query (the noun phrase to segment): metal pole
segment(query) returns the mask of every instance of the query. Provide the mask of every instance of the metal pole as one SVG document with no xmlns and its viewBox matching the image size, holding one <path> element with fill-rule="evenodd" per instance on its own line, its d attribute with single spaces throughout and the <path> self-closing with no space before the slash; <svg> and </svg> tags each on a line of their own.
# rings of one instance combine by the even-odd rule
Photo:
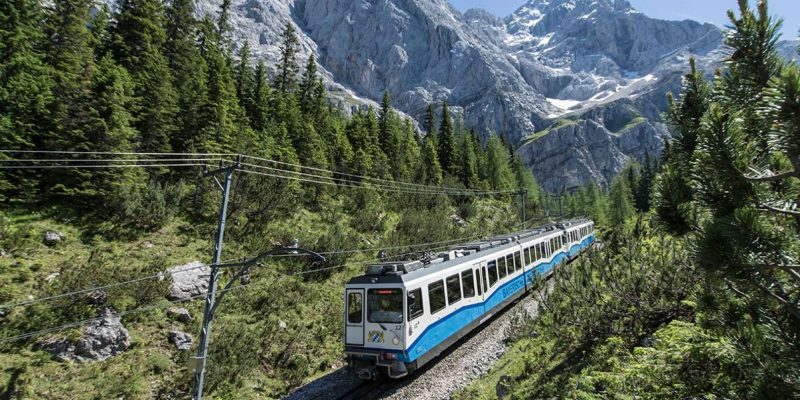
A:
<svg viewBox="0 0 800 400">
<path fill-rule="evenodd" d="M 200 342 L 196 359 L 195 370 L 194 372 L 195 380 L 192 399 L 196 400 L 202 400 L 203 393 L 203 386 L 213 315 L 213 310 L 215 306 L 216 293 L 218 280 L 218 265 L 221 261 L 226 218 L 231 182 L 236 166 L 233 166 L 227 169 L 223 192 L 223 198 L 221 207 L 215 246 L 210 275 L 209 280 L 209 287 L 206 298 L 203 324 Z"/>
<path fill-rule="evenodd" d="M 526 218 L 525 199 L 527 194 L 527 190 L 523 189 L 520 193 L 521 197 L 521 212 L 522 226 L 522 230 L 526 230 Z"/>
</svg>

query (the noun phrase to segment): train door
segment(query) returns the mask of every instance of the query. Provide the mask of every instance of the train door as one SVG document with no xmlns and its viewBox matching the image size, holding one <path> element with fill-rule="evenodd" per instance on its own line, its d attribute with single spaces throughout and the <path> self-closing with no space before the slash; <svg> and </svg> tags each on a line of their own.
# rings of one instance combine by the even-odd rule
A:
<svg viewBox="0 0 800 400">
<path fill-rule="evenodd" d="M 473 276 L 475 276 L 475 280 L 477 291 L 476 293 L 479 300 L 482 301 L 484 292 L 483 287 L 483 277 L 481 271 L 480 264 L 474 264 L 472 268 L 473 270 Z"/>
<path fill-rule="evenodd" d="M 348 289 L 346 292 L 346 302 L 345 339 L 346 345 L 355 345 L 364 346 L 364 314 L 365 310 L 364 303 L 364 289 Z"/>
</svg>

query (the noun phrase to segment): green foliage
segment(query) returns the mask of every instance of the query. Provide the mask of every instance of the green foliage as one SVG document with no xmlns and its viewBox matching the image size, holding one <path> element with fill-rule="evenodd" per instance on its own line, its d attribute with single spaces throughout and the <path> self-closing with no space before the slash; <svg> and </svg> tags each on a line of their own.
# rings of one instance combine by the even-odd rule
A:
<svg viewBox="0 0 800 400">
<path fill-rule="evenodd" d="M 745 398 L 769 397 L 790 398 L 798 396 L 797 360 L 800 348 L 796 339 L 800 334 L 800 310 L 797 306 L 800 276 L 796 267 L 800 249 L 797 239 L 800 219 L 794 211 L 800 199 L 800 156 L 797 129 L 799 75 L 796 64 L 785 64 L 776 51 L 780 23 L 768 15 L 766 1 L 760 1 L 753 11 L 746 1 L 739 1 L 739 16 L 730 11 L 731 29 L 725 41 L 733 50 L 724 70 L 718 73 L 714 85 L 704 84 L 692 61 L 680 104 L 673 104 L 671 119 L 678 129 L 678 134 L 664 160 L 665 166 L 658 180 L 655 204 L 662 224 L 694 241 L 693 258 L 707 281 L 698 303 L 703 328 L 729 339 L 737 352 L 745 384 L 740 393 Z"/>
<path fill-rule="evenodd" d="M 646 219 L 638 219 L 622 226 L 618 245 L 592 250 L 570 265 L 556 270 L 550 291 L 542 288 L 538 318 L 534 321 L 520 320 L 511 333 L 520 340 L 488 378 L 475 384 L 455 398 L 493 398 L 497 390 L 503 390 L 510 399 L 544 398 L 656 398 L 676 393 L 687 393 L 679 398 L 697 397 L 704 393 L 731 393 L 735 382 L 728 372 L 736 367 L 732 347 L 691 324 L 694 312 L 691 297 L 698 287 L 685 243 L 653 230 Z"/>
<path fill-rule="evenodd" d="M 492 189 L 499 190 L 511 189 L 515 180 L 510 165 L 510 156 L 506 147 L 496 135 L 491 135 L 488 141 L 486 150 L 487 156 L 487 171 L 489 184 Z"/>
<path fill-rule="evenodd" d="M 172 84 L 173 80 L 168 61 L 163 52 L 166 41 L 165 18 L 162 2 L 155 0 L 123 0 L 119 6 L 119 11 L 115 18 L 116 22 L 113 28 L 115 58 L 126 68 L 133 78 L 136 105 L 133 109 L 135 124 L 140 136 L 137 150 L 145 152 L 168 152 L 172 150 L 170 139 L 176 131 L 175 119 L 178 111 L 177 104 L 177 94 Z"/>
<path fill-rule="evenodd" d="M 277 90 L 282 93 L 287 93 L 294 90 L 297 85 L 297 75 L 299 71 L 299 66 L 296 59 L 299 45 L 299 39 L 297 38 L 294 26 L 291 22 L 288 22 L 282 36 L 282 42 L 280 48 L 281 56 L 278 65 L 278 73 L 274 85 Z"/>
<path fill-rule="evenodd" d="M 634 213 L 633 200 L 627 177 L 620 175 L 613 179 L 609 192 L 608 219 L 612 227 L 622 226 Z"/>
<path fill-rule="evenodd" d="M 52 101 L 53 71 L 44 58 L 45 37 L 39 28 L 44 15 L 40 2 L 30 0 L 5 1 L 0 6 L 0 148 L 14 150 L 30 149 L 40 142 L 43 134 L 49 130 L 50 105 Z M 32 198 L 35 181 L 22 174 L 3 171 L 0 175 L 0 201 L 4 201 L 14 188 L 16 193 L 26 193 L 23 198 Z"/>
<path fill-rule="evenodd" d="M 442 104 L 442 116 L 439 128 L 438 149 L 439 160 L 443 171 L 447 174 L 457 176 L 459 168 L 459 150 L 457 146 L 455 133 L 451 115 L 445 100 Z"/>
</svg>

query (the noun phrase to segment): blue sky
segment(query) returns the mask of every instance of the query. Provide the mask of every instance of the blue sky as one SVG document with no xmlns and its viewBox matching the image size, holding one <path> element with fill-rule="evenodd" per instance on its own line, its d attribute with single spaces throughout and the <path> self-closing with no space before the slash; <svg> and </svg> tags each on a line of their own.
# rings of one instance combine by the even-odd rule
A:
<svg viewBox="0 0 800 400">
<path fill-rule="evenodd" d="M 662 19 L 675 20 L 692 19 L 702 22 L 710 22 L 723 27 L 727 22 L 726 10 L 738 8 L 736 0 L 629 0 L 633 6 L 648 16 Z M 784 18 L 783 39 L 797 38 L 800 27 L 800 0 L 769 0 L 770 14 Z M 450 0 L 457 8 L 464 10 L 475 7 L 484 8 L 502 17 L 509 15 L 526 2 L 526 0 Z"/>
</svg>

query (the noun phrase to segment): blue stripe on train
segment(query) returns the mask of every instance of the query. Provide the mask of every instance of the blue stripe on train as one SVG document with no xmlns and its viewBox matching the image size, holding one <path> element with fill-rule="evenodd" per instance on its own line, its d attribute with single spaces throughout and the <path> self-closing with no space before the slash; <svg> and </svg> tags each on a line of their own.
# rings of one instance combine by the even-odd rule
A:
<svg viewBox="0 0 800 400">
<path fill-rule="evenodd" d="M 589 236 L 582 242 L 573 246 L 566 252 L 558 252 L 551 262 L 542 263 L 518 277 L 502 285 L 487 299 L 483 302 L 469 305 L 461 308 L 428 326 L 423 333 L 408 349 L 405 355 L 399 355 L 402 361 L 412 362 L 432 349 L 449 337 L 462 329 L 472 322 L 484 316 L 487 310 L 491 310 L 496 306 L 526 287 L 523 279 L 527 279 L 529 283 L 535 282 L 536 276 L 543 276 L 549 273 L 557 265 L 566 258 L 574 256 L 594 242 L 594 236 Z"/>
</svg>

